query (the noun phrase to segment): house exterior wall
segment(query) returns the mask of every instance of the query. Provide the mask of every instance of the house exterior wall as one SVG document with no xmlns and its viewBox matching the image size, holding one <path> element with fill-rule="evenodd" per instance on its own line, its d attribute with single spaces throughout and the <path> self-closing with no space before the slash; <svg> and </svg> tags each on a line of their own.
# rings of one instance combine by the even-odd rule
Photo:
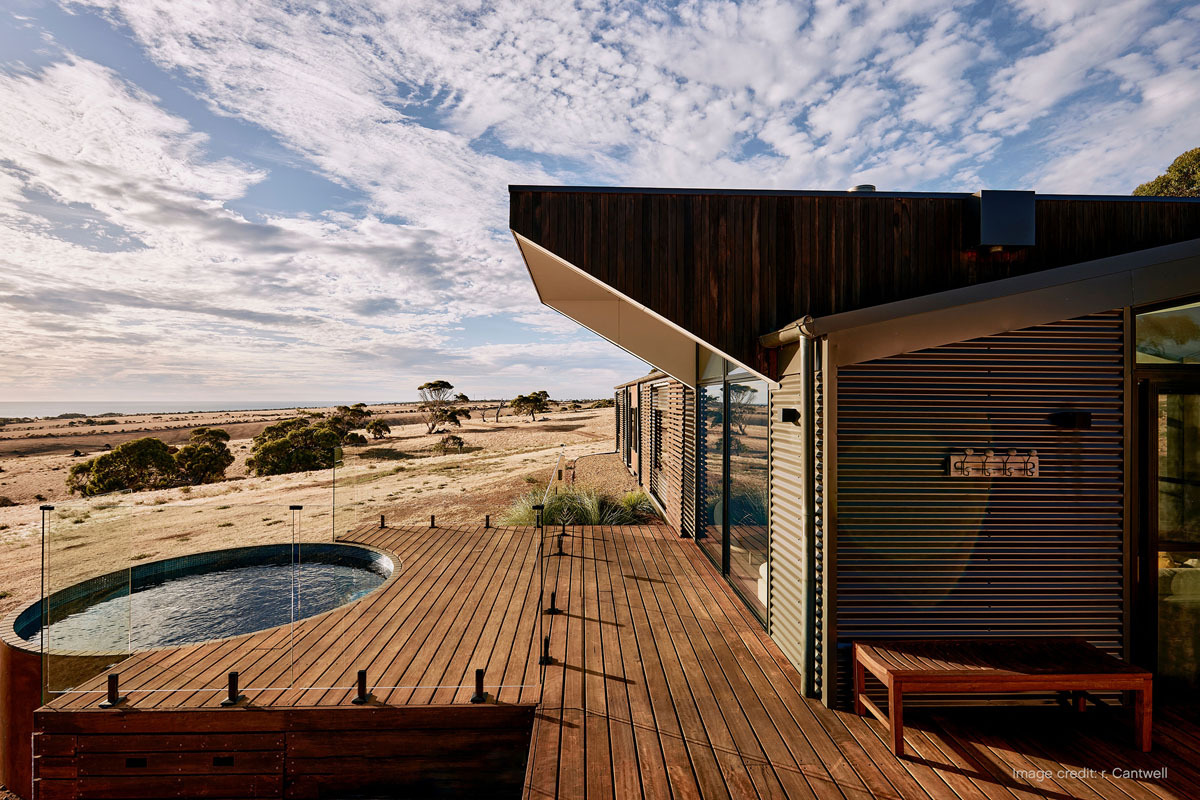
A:
<svg viewBox="0 0 1200 800">
<path fill-rule="evenodd" d="M 812 430 L 802 422 L 811 411 L 802 375 L 783 376 L 779 388 L 771 393 L 770 454 L 771 486 L 770 520 L 770 635 L 810 684 L 810 635 L 813 622 L 810 598 L 813 588 L 810 576 L 812 553 L 808 546 L 811 535 L 804 499 L 807 473 L 812 467 L 808 464 L 805 438 Z M 783 422 L 781 418 L 785 409 L 797 409 L 802 418 L 799 422 Z"/>
<path fill-rule="evenodd" d="M 1200 237 L 1200 202 L 1181 198 L 1074 198 L 1039 194 L 1035 199 L 1036 244 L 993 249 L 981 243 L 977 199 L 968 194 L 816 193 L 510 187 L 510 229 L 763 376 L 778 378 L 775 351 L 762 348 L 757 338 L 808 314 L 819 317 Z"/>
<path fill-rule="evenodd" d="M 1123 312 L 1113 311 L 833 369 L 827 346 L 814 346 L 810 359 L 789 362 L 813 371 L 808 382 L 800 371 L 785 375 L 770 396 L 770 534 L 769 633 L 805 678 L 806 691 L 834 705 L 848 700 L 848 655 L 852 641 L 871 638 L 996 636 L 1082 636 L 1117 656 L 1126 656 L 1125 340 Z M 683 535 L 694 535 L 697 518 L 696 390 L 655 374 L 616 390 L 619 420 L 627 397 L 638 397 L 636 427 L 618 422 L 618 453 L 629 436 L 639 484 L 658 500 L 668 523 Z M 966 448 L 1039 454 L 1040 474 L 1035 478 L 949 476 L 949 454 Z M 1049 415 L 1060 410 L 1091 411 L 1091 428 L 1056 428 Z"/>
<path fill-rule="evenodd" d="M 849 662 L 852 641 L 873 638 L 1002 636 L 1081 636 L 1116 656 L 1125 655 L 1125 354 L 1123 313 L 1113 311 L 842 367 L 837 372 L 834 563 L 829 591 L 837 652 L 826 657 L 837 686 L 830 694 L 845 704 L 850 693 Z M 1025 454 L 1035 449 L 1041 463 L 1039 477 L 950 477 L 949 454 L 967 448 Z M 1064 410 L 1091 411 L 1091 428 L 1056 428 L 1049 415 Z"/>
</svg>

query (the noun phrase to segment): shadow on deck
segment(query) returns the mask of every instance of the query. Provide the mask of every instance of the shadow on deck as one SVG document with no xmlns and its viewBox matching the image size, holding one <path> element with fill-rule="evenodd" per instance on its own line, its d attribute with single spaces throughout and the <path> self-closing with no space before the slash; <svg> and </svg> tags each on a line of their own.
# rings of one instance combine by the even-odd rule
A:
<svg viewBox="0 0 1200 800">
<path fill-rule="evenodd" d="M 44 739 L 37 752 L 43 769 L 57 770 L 62 789 L 78 788 L 100 762 L 83 758 L 85 736 L 106 736 L 104 745 L 141 764 L 130 734 L 153 733 L 164 743 L 210 731 L 226 736 L 250 735 L 250 715 L 266 715 L 280 744 L 220 791 L 212 780 L 217 762 L 178 754 L 170 793 L 194 797 L 188 787 L 209 786 L 207 796 L 276 796 L 320 796 L 352 785 L 326 781 L 325 788 L 301 781 L 300 750 L 289 750 L 288 736 L 307 747 L 305 758 L 352 758 L 356 770 L 385 769 L 401 752 L 378 744 L 364 714 L 402 714 L 424 708 L 426 727 L 408 739 L 413 748 L 442 743 L 455 754 L 445 784 L 427 781 L 418 758 L 395 768 L 403 796 L 467 793 L 450 779 L 474 770 L 473 792 L 493 775 L 496 790 L 522 791 L 500 775 L 522 774 L 527 798 L 913 798 L 1050 798 L 1200 798 L 1200 721 L 1194 711 L 1159 710 L 1152 754 L 1137 753 L 1116 709 L 1092 709 L 1082 716 L 1055 708 L 994 708 L 910 713 L 906 731 L 907 757 L 893 758 L 882 726 L 803 697 L 799 675 L 693 543 L 660 526 L 571 528 L 558 557 L 556 530 L 548 530 L 544 570 L 538 570 L 537 532 L 530 528 L 460 527 L 363 529 L 349 539 L 391 552 L 406 563 L 402 578 L 355 604 L 296 624 L 286 674 L 271 631 L 204 645 L 139 654 L 120 665 L 125 711 L 99 711 L 100 682 L 59 698 L 37 714 Z M 532 742 L 474 740 L 470 746 L 451 747 L 449 720 L 465 730 L 483 719 L 471 712 L 510 713 L 531 715 Z M 219 709 L 226 672 L 239 669 L 249 709 Z M 366 708 L 350 705 L 357 669 L 367 669 L 375 702 Z M 485 669 L 488 703 L 470 705 L 476 668 Z M 562 615 L 543 614 L 542 583 L 555 594 Z M 544 634 L 554 663 L 538 665 Z M 334 733 L 354 719 L 358 734 Z M 187 675 L 187 688 L 170 688 L 179 675 Z"/>
</svg>

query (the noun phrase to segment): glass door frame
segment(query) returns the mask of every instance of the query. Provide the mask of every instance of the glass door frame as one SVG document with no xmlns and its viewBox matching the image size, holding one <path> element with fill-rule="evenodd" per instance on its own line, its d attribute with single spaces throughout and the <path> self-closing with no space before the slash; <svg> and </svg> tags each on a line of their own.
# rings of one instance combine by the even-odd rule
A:
<svg viewBox="0 0 1200 800">
<path fill-rule="evenodd" d="M 719 522 L 721 534 L 721 557 L 719 562 L 707 548 L 700 546 L 701 550 L 718 569 L 723 577 L 728 577 L 730 570 L 731 553 L 729 531 L 729 453 L 728 430 L 729 400 L 727 388 L 728 365 L 724 363 L 720 379 L 706 379 L 698 384 L 696 394 L 698 399 L 704 387 L 721 386 L 721 403 L 720 416 L 722 429 L 721 440 L 721 518 Z M 696 469 L 697 531 L 705 537 L 710 535 L 707 531 L 707 514 L 700 509 L 705 505 L 707 485 L 700 482 L 701 470 Z M 701 439 L 706 433 L 705 422 L 702 418 L 705 411 L 697 401 L 697 411 L 695 415 L 695 439 L 698 446 Z M 700 544 L 701 537 L 697 537 L 697 544 Z"/>
<path fill-rule="evenodd" d="M 1133 662 L 1157 672 L 1159 627 L 1158 622 L 1158 554 L 1162 551 L 1192 551 L 1200 549 L 1200 545 L 1160 541 L 1158 533 L 1158 449 L 1157 417 L 1160 396 L 1185 394 L 1200 395 L 1200 366 L 1172 365 L 1168 366 L 1140 367 L 1134 368 L 1136 429 L 1136 484 L 1134 516 L 1137 531 L 1132 538 L 1132 557 L 1135 586 L 1133 601 Z"/>
</svg>

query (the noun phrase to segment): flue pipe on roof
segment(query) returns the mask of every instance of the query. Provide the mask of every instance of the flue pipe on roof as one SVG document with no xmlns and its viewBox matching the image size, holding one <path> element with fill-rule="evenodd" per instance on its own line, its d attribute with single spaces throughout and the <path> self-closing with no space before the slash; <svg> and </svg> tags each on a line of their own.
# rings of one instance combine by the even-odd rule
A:
<svg viewBox="0 0 1200 800">
<path fill-rule="evenodd" d="M 876 191 L 876 186 L 873 184 L 860 184 L 854 186 L 847 190 L 850 192 L 872 192 Z"/>
</svg>

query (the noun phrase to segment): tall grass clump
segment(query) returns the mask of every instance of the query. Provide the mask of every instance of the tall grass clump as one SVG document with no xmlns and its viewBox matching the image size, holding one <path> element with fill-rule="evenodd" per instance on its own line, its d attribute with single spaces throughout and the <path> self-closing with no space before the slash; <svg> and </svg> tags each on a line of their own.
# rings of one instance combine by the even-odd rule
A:
<svg viewBox="0 0 1200 800">
<path fill-rule="evenodd" d="M 635 525 L 657 520 L 657 513 L 649 498 L 642 491 L 632 492 L 620 497 L 592 489 L 572 489 L 561 490 L 546 497 L 542 521 L 547 525 Z M 536 523 L 536 512 L 533 507 L 543 501 L 544 490 L 536 489 L 522 495 L 515 500 L 504 517 L 503 523 L 509 525 L 532 525 Z"/>
</svg>

